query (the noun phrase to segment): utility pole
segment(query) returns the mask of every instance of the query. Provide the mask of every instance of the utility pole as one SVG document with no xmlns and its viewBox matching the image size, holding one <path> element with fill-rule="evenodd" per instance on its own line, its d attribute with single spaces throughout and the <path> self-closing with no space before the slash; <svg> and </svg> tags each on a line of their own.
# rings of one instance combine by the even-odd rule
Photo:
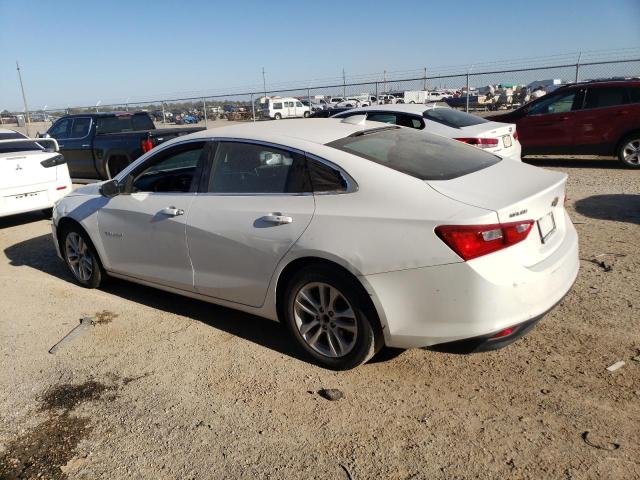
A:
<svg viewBox="0 0 640 480">
<path fill-rule="evenodd" d="M 267 96 L 266 86 L 265 71 L 263 66 L 262 68 L 263 85 L 265 100 Z"/>
<path fill-rule="evenodd" d="M 346 101 L 346 80 L 345 71 L 343 67 L 342 71 L 343 83 L 343 97 Z"/>
<path fill-rule="evenodd" d="M 17 70 L 22 94 L 24 106 L 25 111 L 26 121 L 27 136 L 30 136 L 29 128 L 31 123 L 27 99 L 24 88 L 23 83 L 21 76 L 21 73 L 18 61 L 16 61 Z"/>
<path fill-rule="evenodd" d="M 424 81 L 423 90 L 426 91 L 427 89 L 427 80 L 426 75 L 427 77 L 427 70 L 425 66 L 424 69 L 424 73 L 423 78 L 424 76 Z"/>
<path fill-rule="evenodd" d="M 386 95 L 387 91 L 386 72 L 386 68 L 383 73 L 383 78 L 384 92 Z"/>
</svg>

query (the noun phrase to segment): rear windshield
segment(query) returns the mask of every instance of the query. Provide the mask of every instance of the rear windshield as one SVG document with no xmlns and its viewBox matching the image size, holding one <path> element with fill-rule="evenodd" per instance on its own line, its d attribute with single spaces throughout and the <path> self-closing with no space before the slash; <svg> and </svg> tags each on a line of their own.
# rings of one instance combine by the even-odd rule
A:
<svg viewBox="0 0 640 480">
<path fill-rule="evenodd" d="M 434 108 L 423 112 L 423 117 L 430 120 L 440 123 L 453 128 L 460 128 L 484 123 L 488 123 L 488 121 L 480 117 L 456 110 L 447 108 Z"/>
<path fill-rule="evenodd" d="M 28 151 L 39 151 L 44 148 L 35 142 L 3 142 L 9 140 L 23 140 L 28 138 L 16 132 L 12 132 L 10 133 L 0 133 L 0 154 L 4 153 L 8 153 Z"/>
<path fill-rule="evenodd" d="M 327 143 L 328 146 L 353 154 L 422 180 L 446 180 L 456 178 L 492 166 L 500 161 L 499 157 L 453 140 L 411 129 L 393 127 L 373 130 L 363 134 L 358 134 Z"/>
<path fill-rule="evenodd" d="M 145 114 L 141 114 L 137 115 L 124 115 L 104 117 L 98 117 L 97 122 L 97 130 L 98 134 L 116 133 L 141 130 L 150 130 L 155 128 L 153 122 L 149 116 Z"/>
</svg>

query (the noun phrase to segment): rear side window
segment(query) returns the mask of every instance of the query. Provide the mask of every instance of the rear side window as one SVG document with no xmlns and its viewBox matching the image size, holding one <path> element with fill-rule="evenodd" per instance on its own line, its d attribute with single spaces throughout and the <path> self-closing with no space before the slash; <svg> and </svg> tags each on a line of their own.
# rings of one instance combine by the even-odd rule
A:
<svg viewBox="0 0 640 480">
<path fill-rule="evenodd" d="M 84 138 L 89 134 L 89 130 L 91 125 L 91 118 L 87 117 L 79 117 L 73 119 L 73 122 L 69 138 Z"/>
<path fill-rule="evenodd" d="M 396 114 L 392 113 L 368 113 L 367 116 L 367 120 L 372 121 L 392 124 L 396 124 L 397 121 Z M 353 114 L 357 116 L 357 113 Z"/>
<path fill-rule="evenodd" d="M 273 104 L 273 109 L 275 109 L 279 110 L 283 108 L 283 104 L 280 102 L 276 103 Z"/>
<path fill-rule="evenodd" d="M 456 110 L 447 108 L 433 108 L 435 109 L 430 109 L 423 112 L 423 117 L 425 118 L 453 128 L 459 128 L 476 125 L 489 122 L 488 121 L 480 117 Z"/>
<path fill-rule="evenodd" d="M 221 142 L 216 149 L 213 171 L 209 181 L 208 191 L 214 193 L 243 194 L 265 194 L 300 193 L 312 191 L 305 167 L 305 157 L 293 152 L 265 145 L 236 142 Z"/>
<path fill-rule="evenodd" d="M 154 125 L 150 118 L 146 115 L 117 115 L 119 116 L 99 117 L 97 121 L 97 130 L 99 134 L 116 133 L 138 130 L 147 130 L 154 129 Z"/>
<path fill-rule="evenodd" d="M 307 163 L 310 177 L 314 192 L 343 192 L 347 190 L 347 182 L 339 171 L 325 164 L 311 159 L 307 159 Z"/>
<path fill-rule="evenodd" d="M 636 87 L 629 87 L 627 90 L 630 102 L 631 103 L 640 103 L 640 86 Z"/>
<path fill-rule="evenodd" d="M 500 158 L 480 150 L 440 136 L 428 134 L 411 129 L 391 128 L 382 128 L 357 134 L 328 143 L 328 146 L 350 153 L 422 180 L 446 180 L 456 178 L 491 166 L 499 162 Z"/>
<path fill-rule="evenodd" d="M 38 151 L 43 149 L 40 145 L 35 142 L 10 142 L 4 143 L 3 141 L 0 145 L 0 154 L 5 153 L 10 153 L 28 151 Z M 16 132 L 12 132 L 10 133 L 0 133 L 0 141 L 13 140 L 23 140 L 28 138 Z"/>
<path fill-rule="evenodd" d="M 602 87 L 598 88 L 588 88 L 584 105 L 584 109 L 612 107 L 628 103 L 626 89 L 622 87 Z"/>
</svg>

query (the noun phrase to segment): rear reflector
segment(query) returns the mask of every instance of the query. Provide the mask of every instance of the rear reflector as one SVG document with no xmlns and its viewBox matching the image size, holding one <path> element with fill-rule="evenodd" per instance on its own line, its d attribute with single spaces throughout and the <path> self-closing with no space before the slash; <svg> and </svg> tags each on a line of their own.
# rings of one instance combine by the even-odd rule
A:
<svg viewBox="0 0 640 480">
<path fill-rule="evenodd" d="M 63 190 L 67 188 L 67 186 L 60 186 L 55 189 L 58 191 Z"/>
<path fill-rule="evenodd" d="M 499 141 L 495 138 L 454 138 L 461 142 L 465 143 L 481 148 L 492 148 L 498 146 Z"/>
<path fill-rule="evenodd" d="M 501 331 L 500 331 L 491 337 L 491 338 L 495 339 L 504 337 L 510 335 L 514 332 L 514 328 L 507 328 Z"/>
<path fill-rule="evenodd" d="M 466 261 L 503 249 L 523 241 L 528 235 L 535 221 L 529 220 L 522 221 L 501 224 L 483 225 L 457 225 L 439 226 L 434 230 L 438 237 L 462 258 Z"/>
</svg>

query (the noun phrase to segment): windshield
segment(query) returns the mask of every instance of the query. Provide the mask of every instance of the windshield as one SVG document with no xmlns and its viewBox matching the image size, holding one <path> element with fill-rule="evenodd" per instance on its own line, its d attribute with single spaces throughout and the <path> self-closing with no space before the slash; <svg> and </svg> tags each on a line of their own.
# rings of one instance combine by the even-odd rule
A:
<svg viewBox="0 0 640 480">
<path fill-rule="evenodd" d="M 0 133 L 0 154 L 27 151 L 40 151 L 44 148 L 35 142 L 3 142 L 3 141 L 16 139 L 17 140 L 23 140 L 27 138 L 23 135 L 16 132 L 11 132 L 7 133 Z"/>
<path fill-rule="evenodd" d="M 430 109 L 423 112 L 423 117 L 430 120 L 440 123 L 453 128 L 459 128 L 476 125 L 484 123 L 488 123 L 488 121 L 480 117 L 456 110 L 448 108 L 433 108 L 435 109 Z"/>
<path fill-rule="evenodd" d="M 500 161 L 499 157 L 453 140 L 411 129 L 397 128 L 392 127 L 363 132 L 328 143 L 328 146 L 353 154 L 422 180 L 450 180 L 492 166 Z"/>
</svg>

